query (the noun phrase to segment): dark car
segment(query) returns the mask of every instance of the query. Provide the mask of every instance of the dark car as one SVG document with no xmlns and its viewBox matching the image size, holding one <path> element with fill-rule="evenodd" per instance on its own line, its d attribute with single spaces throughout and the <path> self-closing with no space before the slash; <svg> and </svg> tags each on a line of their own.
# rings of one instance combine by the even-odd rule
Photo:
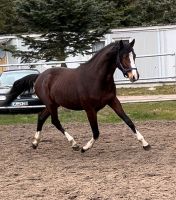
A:
<svg viewBox="0 0 176 200">
<path fill-rule="evenodd" d="M 33 89 L 32 91 L 25 92 L 18 96 L 9 106 L 5 107 L 0 107 L 0 113 L 34 113 L 38 112 L 44 108 L 45 107 L 41 102 L 35 94 Z M 7 94 L 10 90 L 14 82 L 19 79 L 27 75 L 32 74 L 39 74 L 39 71 L 34 69 L 21 69 L 19 70 L 11 70 L 2 72 L 1 76 L 0 77 L 0 103 L 6 99 L 6 96 Z"/>
</svg>

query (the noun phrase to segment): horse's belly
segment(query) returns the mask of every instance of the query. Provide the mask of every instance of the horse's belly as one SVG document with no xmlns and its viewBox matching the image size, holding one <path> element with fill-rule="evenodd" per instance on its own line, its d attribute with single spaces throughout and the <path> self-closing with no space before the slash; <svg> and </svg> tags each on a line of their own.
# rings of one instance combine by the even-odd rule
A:
<svg viewBox="0 0 176 200">
<path fill-rule="evenodd" d="M 63 106 L 62 107 L 73 110 L 83 110 L 82 106 L 81 105 L 73 104 L 66 104 L 64 103 L 59 105 Z"/>
<path fill-rule="evenodd" d="M 77 110 L 82 110 L 82 106 L 80 101 L 79 98 L 78 99 L 76 95 L 64 95 L 59 98 L 57 100 L 58 105 L 59 105 L 68 109 Z"/>
</svg>

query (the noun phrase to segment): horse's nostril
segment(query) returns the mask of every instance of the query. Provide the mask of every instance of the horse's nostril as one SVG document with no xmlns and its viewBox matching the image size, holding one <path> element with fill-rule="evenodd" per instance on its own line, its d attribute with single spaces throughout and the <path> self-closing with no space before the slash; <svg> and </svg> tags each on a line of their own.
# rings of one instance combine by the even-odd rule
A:
<svg viewBox="0 0 176 200">
<path fill-rule="evenodd" d="M 133 75 L 130 79 L 131 82 L 134 82 L 138 80 L 138 77 L 137 77 Z"/>
</svg>

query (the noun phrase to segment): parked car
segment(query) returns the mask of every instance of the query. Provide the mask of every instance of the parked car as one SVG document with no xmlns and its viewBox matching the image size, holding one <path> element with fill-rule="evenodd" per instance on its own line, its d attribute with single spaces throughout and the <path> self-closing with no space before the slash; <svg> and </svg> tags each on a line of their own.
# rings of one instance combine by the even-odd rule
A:
<svg viewBox="0 0 176 200">
<path fill-rule="evenodd" d="M 0 107 L 0 113 L 34 113 L 38 112 L 44 108 L 45 107 L 41 102 L 35 94 L 33 89 L 32 91 L 25 92 L 18 96 L 9 106 L 5 107 Z M 6 96 L 7 94 L 10 90 L 14 82 L 19 79 L 27 75 L 32 74 L 39 74 L 39 71 L 34 69 L 20 69 L 18 70 L 11 70 L 2 72 L 1 76 L 0 77 L 0 103 L 6 99 Z"/>
</svg>

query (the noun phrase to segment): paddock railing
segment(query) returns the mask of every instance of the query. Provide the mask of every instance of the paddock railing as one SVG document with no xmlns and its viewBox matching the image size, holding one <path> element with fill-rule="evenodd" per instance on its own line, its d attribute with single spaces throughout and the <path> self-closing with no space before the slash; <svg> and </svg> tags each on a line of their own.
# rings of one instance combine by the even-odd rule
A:
<svg viewBox="0 0 176 200">
<path fill-rule="evenodd" d="M 136 58 L 136 64 L 140 73 L 140 78 L 133 86 L 141 84 L 152 83 L 176 82 L 176 52 L 171 52 L 173 53 L 152 54 L 142 55 L 138 55 Z M 1 64 L 0 67 L 1 67 L 5 70 L 14 69 L 18 69 L 35 68 L 39 70 L 41 72 L 47 69 L 48 68 L 59 66 L 63 63 L 67 64 L 68 68 L 74 68 L 80 64 L 85 62 L 88 60 L 77 60 L 75 61 L 59 61 L 45 62 L 23 63 Z M 120 74 L 118 68 L 115 73 L 114 78 L 115 84 L 120 85 L 125 85 L 130 87 L 132 86 L 128 79 L 126 79 Z M 151 59 L 156 59 L 154 60 L 156 61 L 152 60 Z M 169 66 L 167 65 L 171 65 L 171 67 Z M 148 61 L 149 58 L 150 60 Z"/>
</svg>

